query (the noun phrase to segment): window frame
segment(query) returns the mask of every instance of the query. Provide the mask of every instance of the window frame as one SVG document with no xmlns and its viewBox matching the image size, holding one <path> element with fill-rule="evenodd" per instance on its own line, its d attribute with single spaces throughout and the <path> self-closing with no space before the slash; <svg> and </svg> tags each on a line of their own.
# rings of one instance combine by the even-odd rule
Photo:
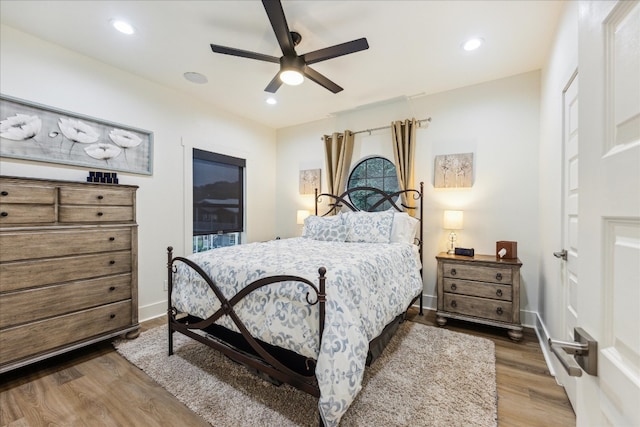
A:
<svg viewBox="0 0 640 427">
<path fill-rule="evenodd" d="M 394 162 L 381 155 L 371 155 L 361 159 L 356 163 L 355 163 L 348 176 L 345 190 L 348 191 L 356 187 L 365 186 L 379 189 L 387 194 L 391 194 L 400 191 L 397 174 L 397 169 Z M 376 159 L 380 159 L 388 163 L 388 165 L 384 164 L 382 168 L 382 176 L 376 177 L 378 176 L 370 177 L 367 175 L 363 177 L 354 177 L 353 175 L 361 165 Z M 372 205 L 376 202 L 371 203 L 365 202 L 364 207 L 359 199 L 353 196 L 357 196 L 355 192 L 350 194 L 349 198 L 352 204 L 359 210 L 367 210 Z M 376 178 L 381 179 L 383 184 L 382 189 L 377 185 L 372 185 L 369 181 Z M 388 202 L 385 202 L 376 209 L 378 211 L 383 211 L 392 207 Z M 387 190 L 384 184 L 389 180 L 392 180 L 394 186 L 392 190 Z M 360 180 L 365 181 L 365 184 L 351 185 L 352 180 Z M 389 176 L 385 173 L 389 170 L 389 165 L 393 171 L 393 176 Z"/>
</svg>

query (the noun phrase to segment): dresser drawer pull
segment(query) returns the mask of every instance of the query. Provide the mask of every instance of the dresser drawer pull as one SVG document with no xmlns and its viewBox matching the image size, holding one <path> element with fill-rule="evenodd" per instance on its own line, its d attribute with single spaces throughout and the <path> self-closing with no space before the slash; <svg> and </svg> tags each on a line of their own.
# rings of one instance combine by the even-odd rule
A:
<svg viewBox="0 0 640 427">
<path fill-rule="evenodd" d="M 111 236 L 110 238 L 109 236 L 109 241 L 115 241 L 115 237 Z"/>
<path fill-rule="evenodd" d="M 455 268 L 452 268 L 450 272 L 451 275 L 454 276 L 458 273 L 457 272 Z"/>
<path fill-rule="evenodd" d="M 109 264 L 110 263 L 112 265 L 113 265 L 117 262 L 114 260 L 110 260 Z"/>
<path fill-rule="evenodd" d="M 103 216 L 103 212 L 99 212 L 98 211 L 97 216 Z"/>
<path fill-rule="evenodd" d="M 457 288 L 456 284 L 454 282 L 452 285 L 451 283 L 450 289 L 452 290 L 456 290 Z"/>
<path fill-rule="evenodd" d="M 8 212 L 3 211 L 3 212 L 0 213 L 0 216 L 5 217 L 7 217 L 9 215 Z"/>
<path fill-rule="evenodd" d="M 452 302 L 451 300 L 451 306 L 455 308 L 456 306 L 457 308 L 457 303 L 454 299 Z"/>
<path fill-rule="evenodd" d="M 115 314 L 110 314 L 110 319 L 113 319 L 117 316 Z"/>
<path fill-rule="evenodd" d="M 99 195 L 98 194 L 97 199 L 100 200 L 104 199 L 104 196 L 103 195 Z"/>
<path fill-rule="evenodd" d="M 497 273 L 496 275 L 496 279 L 500 281 L 500 279 L 501 281 L 503 277 L 501 273 Z"/>
<path fill-rule="evenodd" d="M 117 288 L 115 286 L 111 286 L 109 289 L 109 291 L 113 291 Z"/>
<path fill-rule="evenodd" d="M 502 307 L 498 307 L 496 310 L 496 312 L 498 315 L 502 315 L 503 314 L 503 310 Z"/>
<path fill-rule="evenodd" d="M 0 194 L 3 196 L 7 196 L 9 195 L 8 191 L 2 191 Z"/>
<path fill-rule="evenodd" d="M 496 295 L 499 297 L 501 297 L 503 294 L 502 290 L 500 289 L 499 288 L 496 292 Z"/>
</svg>

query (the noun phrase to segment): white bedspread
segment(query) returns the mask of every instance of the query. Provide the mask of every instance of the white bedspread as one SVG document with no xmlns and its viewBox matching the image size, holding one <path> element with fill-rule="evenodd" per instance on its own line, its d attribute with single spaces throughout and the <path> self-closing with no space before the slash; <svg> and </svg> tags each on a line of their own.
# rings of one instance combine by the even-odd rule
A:
<svg viewBox="0 0 640 427">
<path fill-rule="evenodd" d="M 327 270 L 326 291 L 327 295 L 325 327 L 320 350 L 318 339 L 318 305 L 309 306 L 305 298 L 308 288 L 305 284 L 289 282 L 274 284 L 252 293 L 235 308 L 252 335 L 264 341 L 291 350 L 317 360 L 316 373 L 320 390 L 319 410 L 326 426 L 335 426 L 360 390 L 369 342 L 381 333 L 385 325 L 406 309 L 413 298 L 423 290 L 419 264 L 414 245 L 402 243 L 345 243 L 319 241 L 305 238 L 293 238 L 216 249 L 188 257 L 202 267 L 220 288 L 226 297 L 230 298 L 246 285 L 263 277 L 285 274 L 301 276 L 318 285 L 318 268 L 324 266 Z M 172 300 L 177 309 L 204 319 L 212 315 L 220 306 L 209 286 L 183 263 L 177 263 Z M 229 316 L 224 316 L 218 323 L 236 331 Z"/>
</svg>

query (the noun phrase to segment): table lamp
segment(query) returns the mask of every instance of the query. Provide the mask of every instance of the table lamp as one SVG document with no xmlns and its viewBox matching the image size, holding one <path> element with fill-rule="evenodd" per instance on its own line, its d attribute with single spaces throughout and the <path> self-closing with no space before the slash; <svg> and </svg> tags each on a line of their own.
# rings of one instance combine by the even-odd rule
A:
<svg viewBox="0 0 640 427">
<path fill-rule="evenodd" d="M 463 211 L 453 210 L 444 210 L 443 224 L 445 229 L 450 230 L 449 241 L 449 246 L 447 254 L 455 254 L 455 249 L 456 235 L 455 230 L 459 230 L 463 229 Z"/>
</svg>

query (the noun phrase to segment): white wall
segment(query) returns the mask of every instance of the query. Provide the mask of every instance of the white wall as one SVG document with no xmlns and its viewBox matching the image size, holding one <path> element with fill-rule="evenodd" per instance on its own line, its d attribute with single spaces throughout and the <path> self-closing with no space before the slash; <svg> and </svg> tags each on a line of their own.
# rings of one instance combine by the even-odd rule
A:
<svg viewBox="0 0 640 427">
<path fill-rule="evenodd" d="M 565 2 L 565 6 L 553 44 L 552 49 L 542 73 L 541 86 L 540 142 L 539 150 L 540 160 L 539 172 L 540 232 L 539 272 L 540 280 L 539 295 L 540 305 L 538 310 L 543 325 L 549 334 L 556 337 L 564 337 L 563 324 L 563 291 L 561 287 L 561 262 L 552 256 L 552 252 L 562 250 L 562 196 L 561 187 L 562 183 L 563 103 L 563 92 L 578 66 L 578 2 Z"/>
<path fill-rule="evenodd" d="M 196 147 L 247 159 L 247 237 L 249 241 L 273 238 L 276 149 L 274 130 L 207 106 L 174 91 L 3 25 L 0 33 L 0 90 L 3 94 L 109 121 L 152 131 L 154 135 L 154 170 L 152 176 L 118 173 L 121 184 L 139 185 L 137 201 L 137 219 L 139 226 L 139 307 L 142 320 L 162 314 L 166 311 L 166 293 L 162 288 L 166 275 L 166 247 L 172 244 L 179 255 L 190 254 L 191 210 L 191 169 L 191 148 Z M 85 181 L 88 168 L 82 168 L 1 158 L 0 171 L 2 175 Z"/>
<path fill-rule="evenodd" d="M 424 255 L 425 301 L 433 307 L 436 277 L 436 254 L 446 249 L 447 233 L 442 228 L 443 210 L 454 208 L 464 210 L 464 230 L 458 233 L 458 246 L 475 248 L 476 253 L 494 254 L 496 240 L 518 241 L 518 255 L 523 263 L 521 307 L 525 314 L 523 321 L 530 325 L 535 323 L 533 314 L 538 308 L 538 258 L 540 251 L 538 205 L 540 82 L 540 72 L 532 72 L 433 95 L 409 99 L 403 98 L 343 113 L 335 117 L 311 123 L 277 130 L 277 234 L 287 238 L 301 232 L 295 221 L 296 209 L 313 207 L 313 197 L 298 195 L 298 173 L 300 169 L 322 168 L 323 180 L 325 175 L 323 145 L 320 139 L 323 134 L 349 129 L 353 131 L 384 126 L 394 120 L 431 117 L 431 125 L 417 132 L 418 144 L 416 152 L 416 182 L 425 181 Z M 456 190 L 434 189 L 433 184 L 434 156 L 444 154 L 474 152 L 475 178 L 473 188 Z M 353 163 L 368 155 L 379 154 L 393 160 L 390 131 L 384 130 L 356 135 Z"/>
</svg>

